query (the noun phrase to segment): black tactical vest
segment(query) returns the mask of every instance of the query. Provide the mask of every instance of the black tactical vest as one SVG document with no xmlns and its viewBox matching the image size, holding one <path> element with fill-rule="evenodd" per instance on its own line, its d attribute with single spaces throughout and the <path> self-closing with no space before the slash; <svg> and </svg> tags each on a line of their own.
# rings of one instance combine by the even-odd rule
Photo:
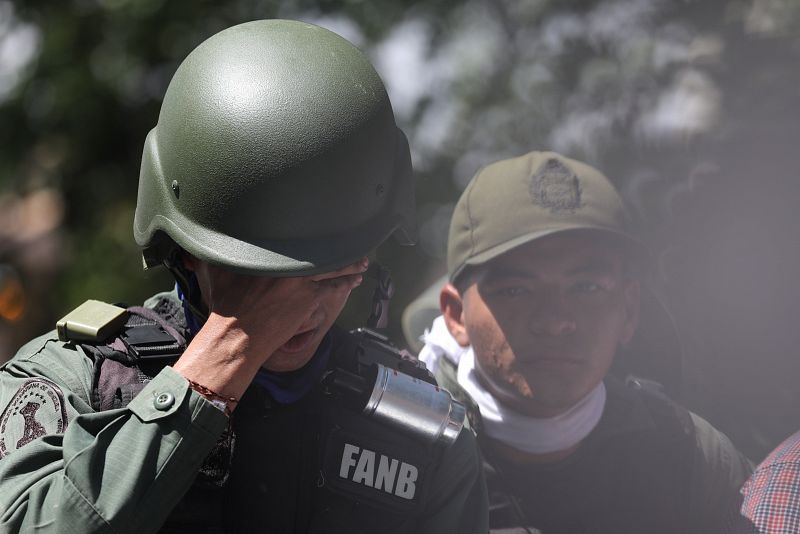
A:
<svg viewBox="0 0 800 534">
<path fill-rule="evenodd" d="M 520 466 L 501 461 L 487 438 L 478 436 L 485 459 L 484 471 L 489 491 L 491 532 L 553 534 L 685 534 L 690 532 L 692 501 L 697 497 L 692 493 L 696 447 L 694 427 L 688 412 L 658 392 L 633 380 L 626 384 L 607 379 L 607 404 L 602 420 L 573 455 L 553 465 Z"/>
<path fill-rule="evenodd" d="M 204 463 L 193 486 L 174 509 L 160 532 L 175 533 L 335 532 L 339 533 L 414 532 L 414 523 L 427 499 L 426 488 L 442 452 L 421 440 L 371 420 L 326 396 L 321 387 L 314 389 L 301 400 L 289 405 L 278 404 L 263 387 L 252 384 L 240 401 L 228 427 Z M 128 308 L 130 315 L 123 334 L 104 345 L 84 344 L 84 348 L 95 357 L 93 403 L 96 410 L 125 407 L 164 366 L 174 362 L 186 346 L 187 329 L 179 302 L 163 297 L 153 309 Z M 338 329 L 332 329 L 333 345 L 329 365 L 347 369 L 355 367 L 352 335 Z"/>
</svg>

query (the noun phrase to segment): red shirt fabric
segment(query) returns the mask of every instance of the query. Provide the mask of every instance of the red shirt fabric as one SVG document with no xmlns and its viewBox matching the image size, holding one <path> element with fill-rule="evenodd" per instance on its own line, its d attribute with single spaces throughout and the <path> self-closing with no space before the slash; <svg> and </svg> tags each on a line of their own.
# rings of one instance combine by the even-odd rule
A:
<svg viewBox="0 0 800 534">
<path fill-rule="evenodd" d="M 761 463 L 740 490 L 743 499 L 740 510 L 739 527 L 733 530 L 740 533 L 775 534 L 800 534 L 800 431 L 786 440 Z"/>
</svg>

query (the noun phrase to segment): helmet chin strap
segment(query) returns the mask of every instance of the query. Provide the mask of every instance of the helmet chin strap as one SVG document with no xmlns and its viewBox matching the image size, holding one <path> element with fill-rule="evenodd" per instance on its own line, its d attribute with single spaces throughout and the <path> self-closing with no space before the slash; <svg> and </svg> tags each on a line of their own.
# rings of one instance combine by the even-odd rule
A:
<svg viewBox="0 0 800 534">
<path fill-rule="evenodd" d="M 186 303 L 196 320 L 202 325 L 208 319 L 208 312 L 206 306 L 202 300 L 202 296 L 196 282 L 192 283 L 193 273 L 185 268 L 181 259 L 181 250 L 176 245 L 167 255 L 163 262 L 166 268 L 170 271 L 186 298 Z"/>
<path fill-rule="evenodd" d="M 372 262 L 367 272 L 367 276 L 376 280 L 376 285 L 373 291 L 370 316 L 367 321 L 367 327 L 381 329 L 387 327 L 388 323 L 389 302 L 395 291 L 394 285 L 389 271 L 377 262 Z"/>
</svg>

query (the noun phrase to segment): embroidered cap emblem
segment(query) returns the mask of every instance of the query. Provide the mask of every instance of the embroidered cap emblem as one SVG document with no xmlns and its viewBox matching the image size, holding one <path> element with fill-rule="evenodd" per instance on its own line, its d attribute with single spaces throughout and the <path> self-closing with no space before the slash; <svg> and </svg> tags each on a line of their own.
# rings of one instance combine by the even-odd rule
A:
<svg viewBox="0 0 800 534">
<path fill-rule="evenodd" d="M 572 212 L 581 207 L 581 188 L 579 180 L 576 174 L 559 160 L 554 158 L 549 158 L 531 177 L 529 189 L 533 203 L 548 209 L 553 213 Z"/>
<path fill-rule="evenodd" d="M 28 380 L 20 387 L 0 417 L 0 458 L 5 456 L 29 443 L 38 437 L 48 434 L 60 434 L 64 432 L 68 424 L 63 394 L 58 386 L 44 379 L 37 378 Z"/>
</svg>

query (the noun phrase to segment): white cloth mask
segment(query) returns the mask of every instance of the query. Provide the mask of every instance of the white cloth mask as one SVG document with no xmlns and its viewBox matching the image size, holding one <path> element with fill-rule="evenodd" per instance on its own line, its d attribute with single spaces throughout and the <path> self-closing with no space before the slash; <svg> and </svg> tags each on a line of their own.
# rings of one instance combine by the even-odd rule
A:
<svg viewBox="0 0 800 534">
<path fill-rule="evenodd" d="M 437 370 L 442 357 L 456 364 L 458 369 L 457 377 L 459 385 L 469 394 L 479 408 L 485 433 L 490 437 L 523 452 L 534 454 L 543 454 L 569 450 L 587 437 L 600 421 L 606 402 L 606 388 L 602 381 L 582 399 L 567 411 L 557 416 L 548 418 L 537 418 L 526 415 L 498 402 L 478 379 L 472 347 L 461 347 L 447 330 L 443 317 L 439 316 L 434 320 L 431 330 L 426 332 L 423 337 L 426 344 L 418 356 L 433 373 Z"/>
</svg>

